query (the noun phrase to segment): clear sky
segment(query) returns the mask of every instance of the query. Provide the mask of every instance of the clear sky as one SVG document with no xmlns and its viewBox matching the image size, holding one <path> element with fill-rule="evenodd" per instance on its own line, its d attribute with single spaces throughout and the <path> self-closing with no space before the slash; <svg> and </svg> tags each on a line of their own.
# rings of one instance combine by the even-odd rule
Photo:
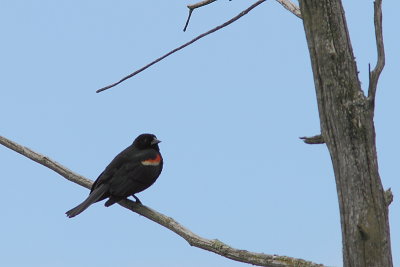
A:
<svg viewBox="0 0 400 267">
<path fill-rule="evenodd" d="M 216 238 L 234 247 L 260 252 L 298 257 L 332 266 L 341 266 L 341 235 L 337 197 L 331 162 L 325 145 L 305 145 L 298 137 L 319 134 L 319 121 L 310 62 L 302 22 L 274 1 L 267 1 L 237 22 L 181 51 L 110 91 L 96 94 L 95 90 L 117 80 L 199 34 L 231 18 L 249 5 L 249 1 L 220 1 L 195 11 L 187 32 L 182 32 L 187 14 L 186 1 L 0 1 L 0 80 L 0 134 L 49 157 L 94 181 L 108 163 L 140 133 L 151 132 L 163 141 L 160 145 L 165 161 L 164 171 L 154 186 L 138 195 L 145 205 L 174 218 L 197 234 L 207 238 Z M 248 266 L 190 246 L 176 234 L 117 205 L 107 208 L 98 202 L 76 218 L 68 219 L 64 213 L 87 197 L 88 190 L 66 180 L 52 171 L 0 146 L 2 192 L 0 196 L 0 266 L 15 267 L 113 266 L 170 267 L 232 267 Z M 398 176 L 399 114 L 400 34 L 398 24 L 400 1 L 383 1 L 386 65 L 379 83 L 375 116 L 380 174 L 385 188 L 392 187 L 395 199 L 390 208 L 392 248 L 395 265 L 400 266 L 400 184 Z M 363 88 L 368 86 L 368 63 L 376 64 L 376 51 L 373 30 L 373 1 L 348 1 L 344 3 Z"/>
</svg>

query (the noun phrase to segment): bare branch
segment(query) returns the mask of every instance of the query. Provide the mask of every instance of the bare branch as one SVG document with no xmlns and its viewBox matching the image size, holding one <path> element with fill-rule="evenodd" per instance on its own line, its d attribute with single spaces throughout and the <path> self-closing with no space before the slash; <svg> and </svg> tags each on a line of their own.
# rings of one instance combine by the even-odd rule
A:
<svg viewBox="0 0 400 267">
<path fill-rule="evenodd" d="M 193 11 L 193 9 L 189 9 L 189 12 L 188 17 L 185 24 L 183 31 L 185 32 L 187 28 Z"/>
<path fill-rule="evenodd" d="M 259 266 L 277 267 L 292 266 L 301 266 L 320 267 L 324 265 L 314 263 L 300 259 L 283 256 L 265 254 L 246 251 L 233 248 L 217 239 L 206 239 L 195 234 L 172 218 L 164 215 L 143 205 L 138 204 L 128 199 L 126 199 L 119 202 L 118 204 L 153 221 L 176 233 L 184 239 L 191 245 L 202 249 L 210 251 L 230 259 Z M 4 137 L 0 136 L 0 144 L 5 146 L 38 163 L 55 171 L 62 176 L 71 181 L 90 189 L 93 182 L 86 178 L 73 172 L 60 164 L 26 147 L 20 145 Z"/>
<path fill-rule="evenodd" d="M 308 137 L 299 137 L 305 142 L 303 143 L 310 144 L 324 144 L 325 142 L 322 135 L 314 135 L 316 136 Z"/>
<path fill-rule="evenodd" d="M 201 1 L 197 3 L 188 5 L 187 6 L 190 10 L 194 10 L 195 9 L 209 4 L 216 1 L 217 0 L 203 0 L 205 1 Z"/>
<path fill-rule="evenodd" d="M 383 38 L 382 25 L 382 0 L 376 0 L 374 3 L 374 19 L 375 33 L 377 49 L 377 63 L 375 67 L 369 75 L 370 78 L 369 83 L 368 93 L 368 97 L 373 109 L 375 104 L 375 99 L 378 81 L 385 64 L 385 55 Z"/>
<path fill-rule="evenodd" d="M 266 1 L 267 0 L 259 0 L 248 8 L 240 13 L 236 16 L 224 23 L 200 35 L 188 42 L 176 48 L 143 67 L 139 69 L 118 81 L 112 84 L 97 90 L 96 93 L 98 93 L 104 91 L 113 87 L 134 76 L 167 57 L 176 52 L 186 47 L 204 37 L 225 27 L 229 25 L 245 15 L 253 9 L 262 3 Z"/>
<path fill-rule="evenodd" d="M 279 3 L 285 8 L 299 18 L 302 18 L 300 8 L 295 4 L 289 0 L 275 0 Z"/>
<path fill-rule="evenodd" d="M 188 17 L 183 30 L 185 32 L 188 26 L 192 13 L 194 10 L 195 9 L 209 4 L 216 1 L 217 0 L 205 0 L 197 3 L 188 5 L 189 12 Z"/>
<path fill-rule="evenodd" d="M 1 144 L 10 149 L 42 165 L 51 169 L 67 179 L 84 187 L 89 188 L 91 187 L 92 181 L 80 175 L 75 173 L 58 163 L 52 160 L 47 157 L 36 152 L 26 147 L 20 145 L 4 137 L 0 136 L 0 144 Z"/>
</svg>

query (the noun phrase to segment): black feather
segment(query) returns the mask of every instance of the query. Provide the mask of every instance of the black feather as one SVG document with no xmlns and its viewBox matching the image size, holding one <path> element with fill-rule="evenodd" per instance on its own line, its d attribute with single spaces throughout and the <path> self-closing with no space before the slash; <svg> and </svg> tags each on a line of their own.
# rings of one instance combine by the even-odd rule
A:
<svg viewBox="0 0 400 267">
<path fill-rule="evenodd" d="M 86 200 L 85 200 L 80 204 L 74 208 L 66 212 L 67 217 L 71 218 L 79 214 L 85 210 L 92 204 L 100 200 L 103 196 L 109 189 L 109 185 L 103 184 L 102 184 L 90 193 Z"/>
</svg>

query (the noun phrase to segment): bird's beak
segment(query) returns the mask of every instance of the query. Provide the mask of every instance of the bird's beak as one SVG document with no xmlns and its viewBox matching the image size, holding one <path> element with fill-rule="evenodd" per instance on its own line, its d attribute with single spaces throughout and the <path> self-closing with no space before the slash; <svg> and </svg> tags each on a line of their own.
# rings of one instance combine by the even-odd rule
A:
<svg viewBox="0 0 400 267">
<path fill-rule="evenodd" d="M 156 138 L 155 138 L 151 141 L 151 145 L 154 145 L 160 143 L 161 141 Z"/>
</svg>

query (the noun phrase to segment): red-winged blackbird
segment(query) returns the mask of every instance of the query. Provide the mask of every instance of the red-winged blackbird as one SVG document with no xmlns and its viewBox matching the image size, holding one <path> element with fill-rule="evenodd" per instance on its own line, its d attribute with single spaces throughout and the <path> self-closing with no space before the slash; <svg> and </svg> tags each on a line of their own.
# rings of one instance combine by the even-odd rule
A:
<svg viewBox="0 0 400 267">
<path fill-rule="evenodd" d="M 163 159 L 160 153 L 158 144 L 162 141 L 159 141 L 154 134 L 141 134 L 136 138 L 132 144 L 116 156 L 106 168 L 99 176 L 93 184 L 89 196 L 80 204 L 76 207 L 66 212 L 67 216 L 71 218 L 79 214 L 89 207 L 93 203 L 109 198 L 105 203 L 106 207 L 118 202 L 130 196 L 134 197 L 137 203 L 142 203 L 134 194 L 142 191 L 148 188 L 156 181 L 162 170 L 163 164 Z"/>
</svg>

